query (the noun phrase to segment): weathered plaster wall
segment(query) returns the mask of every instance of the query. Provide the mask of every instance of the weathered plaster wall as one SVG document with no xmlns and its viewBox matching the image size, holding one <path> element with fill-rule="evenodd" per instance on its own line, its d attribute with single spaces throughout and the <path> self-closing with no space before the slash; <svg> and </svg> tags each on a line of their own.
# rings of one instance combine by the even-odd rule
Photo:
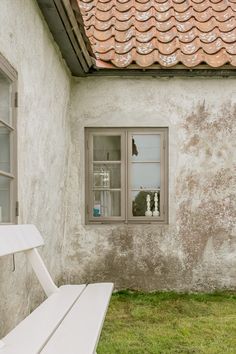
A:
<svg viewBox="0 0 236 354">
<path fill-rule="evenodd" d="M 236 183 L 235 176 L 236 156 L 235 152 L 236 138 L 236 79 L 202 79 L 110 78 L 93 78 L 81 79 L 72 86 L 71 122 L 68 118 L 71 87 L 70 76 L 65 65 L 34 0 L 9 1 L 0 0 L 0 50 L 19 73 L 18 144 L 18 197 L 20 204 L 20 223 L 35 223 L 45 237 L 46 245 L 42 253 L 49 269 L 57 282 L 115 281 L 116 288 L 137 288 L 146 290 L 173 289 L 180 291 L 191 290 L 211 290 L 217 288 L 236 288 L 236 232 L 235 228 L 236 200 L 235 195 Z M 169 204 L 169 225 L 109 225 L 89 226 L 84 224 L 84 126 L 168 126 L 170 135 Z M 26 271 L 24 256 L 16 255 L 16 271 L 12 273 L 12 257 L 0 258 L 0 335 L 3 335 L 41 301 L 43 294 L 29 267 Z"/>
<path fill-rule="evenodd" d="M 117 288 L 136 288 L 150 291 L 169 289 L 180 291 L 209 291 L 215 289 L 236 288 L 236 172 L 236 80 L 199 78 L 183 79 L 161 79 L 160 78 L 92 78 L 80 79 L 74 84 L 72 98 L 71 134 L 72 138 L 69 167 L 69 197 L 66 239 L 67 266 L 64 279 L 74 282 L 85 281 L 114 281 Z M 89 226 L 84 224 L 84 126 L 146 126 L 169 127 L 169 225 L 108 225 Z"/>
<path fill-rule="evenodd" d="M 35 223 L 44 236 L 46 244 L 42 252 L 44 259 L 54 278 L 58 279 L 61 272 L 61 264 L 60 249 L 63 241 L 65 214 L 65 190 L 69 133 L 68 106 L 70 95 L 70 76 L 65 65 L 39 10 L 35 0 L 0 0 L 0 51 L 18 72 L 19 79 L 18 84 L 19 99 L 18 118 L 18 197 L 20 204 L 20 223 Z M 6 257 L 0 260 L 1 271 L 0 276 L 0 338 L 42 300 L 43 292 L 28 267 L 28 272 L 25 271 L 24 256 L 16 255 L 16 271 L 12 273 L 12 257 Z"/>
</svg>

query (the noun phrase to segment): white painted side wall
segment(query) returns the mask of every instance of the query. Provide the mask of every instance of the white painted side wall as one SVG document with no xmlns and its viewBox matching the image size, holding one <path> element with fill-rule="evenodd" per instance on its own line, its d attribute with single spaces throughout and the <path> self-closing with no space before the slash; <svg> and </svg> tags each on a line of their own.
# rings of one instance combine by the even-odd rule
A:
<svg viewBox="0 0 236 354">
<path fill-rule="evenodd" d="M 68 186 L 70 215 L 68 213 L 66 252 L 68 266 L 65 273 L 68 280 L 73 282 L 99 280 L 114 281 L 117 288 L 137 288 L 145 290 L 163 290 L 168 289 L 182 291 L 198 290 L 209 291 L 213 289 L 236 288 L 236 197 L 236 153 L 236 79 L 189 78 L 159 79 L 150 77 L 126 78 L 88 78 L 80 79 L 74 84 L 72 94 L 72 115 L 71 120 L 72 140 L 69 169 L 70 177 Z M 116 126 L 127 127 L 144 126 L 169 127 L 169 225 L 84 225 L 85 206 L 84 189 L 85 184 L 84 169 L 84 130 L 85 126 L 90 127 Z"/>
<path fill-rule="evenodd" d="M 35 0 L 0 0 L 0 51 L 17 71 L 19 76 L 18 85 L 19 98 L 18 119 L 18 174 L 19 180 L 18 197 L 20 205 L 19 223 L 35 223 L 44 237 L 46 246 L 42 252 L 46 263 L 54 279 L 58 280 L 61 273 L 61 263 L 60 250 L 63 240 L 64 229 L 66 169 L 67 169 L 69 132 L 68 125 L 68 107 L 70 95 L 70 75 L 58 49 L 55 44 Z M 0 290 L 1 294 L 0 309 L 0 334 L 3 335 L 42 300 L 43 294 L 38 283 L 30 269 L 26 272 L 24 256 L 16 255 L 16 271 L 12 274 L 12 256 L 7 256 L 0 260 Z"/>
</svg>

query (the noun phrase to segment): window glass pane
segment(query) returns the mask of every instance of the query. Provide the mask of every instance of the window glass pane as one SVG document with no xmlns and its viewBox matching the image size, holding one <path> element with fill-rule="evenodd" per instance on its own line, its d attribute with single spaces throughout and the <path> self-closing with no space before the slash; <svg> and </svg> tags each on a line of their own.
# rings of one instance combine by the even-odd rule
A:
<svg viewBox="0 0 236 354">
<path fill-rule="evenodd" d="M 131 189 L 156 189 L 160 188 L 160 163 L 132 163 L 131 168 Z"/>
<path fill-rule="evenodd" d="M 93 179 L 93 187 L 95 188 L 99 188 L 103 189 L 106 188 L 110 189 L 115 188 L 121 188 L 121 179 L 120 164 L 108 164 L 110 165 L 102 164 L 94 164 Z"/>
<path fill-rule="evenodd" d="M 132 192 L 132 212 L 133 216 L 141 216 L 158 217 L 159 215 L 160 208 L 160 204 L 159 191 L 153 191 L 140 191 Z"/>
<path fill-rule="evenodd" d="M 0 222 L 10 222 L 10 178 L 3 176 L 0 175 Z"/>
<path fill-rule="evenodd" d="M 120 161 L 121 157 L 121 137 L 119 136 L 104 136 L 100 135 L 102 136 L 93 136 L 93 160 L 96 161 Z"/>
<path fill-rule="evenodd" d="M 10 135 L 9 130 L 2 125 L 0 121 L 0 170 L 4 171 L 5 172 L 10 172 Z"/>
<path fill-rule="evenodd" d="M 94 194 L 93 215 L 95 217 L 106 217 L 121 216 L 121 192 L 119 191 L 108 191 L 104 190 L 106 191 L 95 191 Z"/>
<path fill-rule="evenodd" d="M 8 123 L 10 123 L 10 106 L 11 108 L 10 99 L 10 84 L 8 80 L 0 73 L 0 120 L 2 120 Z"/>
<path fill-rule="evenodd" d="M 132 161 L 160 161 L 160 134 L 142 134 L 144 135 L 139 134 L 135 135 L 136 134 L 132 135 Z"/>
</svg>

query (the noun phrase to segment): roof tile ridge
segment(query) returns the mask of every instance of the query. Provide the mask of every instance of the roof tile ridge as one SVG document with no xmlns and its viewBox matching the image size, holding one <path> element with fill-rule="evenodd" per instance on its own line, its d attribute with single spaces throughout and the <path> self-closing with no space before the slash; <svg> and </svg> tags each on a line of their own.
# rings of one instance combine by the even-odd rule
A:
<svg viewBox="0 0 236 354">
<path fill-rule="evenodd" d="M 228 21 L 229 22 L 233 19 L 235 20 L 235 24 L 234 28 L 236 28 L 236 18 L 234 17 L 229 18 L 229 19 L 224 22 L 219 22 L 213 15 L 211 18 L 204 22 L 199 22 L 201 21 L 196 20 L 196 23 L 190 28 L 195 27 L 197 27 L 201 32 L 201 25 L 206 24 L 210 24 L 208 23 L 213 22 L 211 29 L 203 31 L 204 32 L 208 32 L 212 31 L 215 27 L 219 27 L 220 31 L 223 32 L 228 32 L 232 30 L 232 28 L 231 28 L 226 31 L 220 28 L 221 25 L 221 28 L 223 23 L 228 25 Z M 188 21 L 190 20 L 183 22 L 176 21 L 176 26 L 178 29 L 178 25 L 182 26 L 185 22 L 185 24 L 191 21 Z M 179 32 L 187 32 L 183 30 Z"/>
<path fill-rule="evenodd" d="M 221 13 L 225 12 L 226 10 L 230 9 L 234 11 L 235 11 L 231 5 L 229 4 L 225 4 L 225 8 L 223 9 L 219 9 L 215 8 L 211 3 L 208 7 L 209 8 L 211 8 L 214 12 Z M 198 11 L 197 9 L 194 10 Z"/>
<path fill-rule="evenodd" d="M 231 10 L 236 11 L 233 6 L 229 4 L 230 3 L 225 4 L 225 7 L 221 9 L 218 8 L 214 6 L 212 2 L 210 0 L 206 0 L 209 2 L 209 6 L 207 6 L 213 9 L 213 11 L 221 13 L 226 11 L 228 9 L 233 9 Z M 198 11 L 197 9 L 194 10 Z"/>
<path fill-rule="evenodd" d="M 156 8 L 159 13 L 163 13 L 169 11 L 170 9 L 174 9 L 174 11 L 179 13 L 183 13 L 189 10 L 189 8 L 193 7 L 192 4 L 191 5 L 188 1 L 186 7 L 184 10 L 179 10 L 181 9 L 176 8 L 176 4 L 173 3 L 173 1 L 169 1 L 170 5 L 169 3 L 169 7 L 164 10 L 160 10 L 157 6 L 157 5 L 156 3 Z"/>
<path fill-rule="evenodd" d="M 115 37 L 115 41 L 121 43 L 125 43 L 132 38 L 136 36 L 136 40 L 140 43 L 146 43 L 150 41 L 154 38 L 158 38 L 158 42 L 165 44 L 169 43 L 178 37 L 180 43 L 184 43 L 186 44 L 190 43 L 198 37 L 202 43 L 208 44 L 212 43 L 218 39 L 222 39 L 226 44 L 232 44 L 236 42 L 236 34 L 232 40 L 227 40 L 227 34 L 234 31 L 235 33 L 235 28 L 228 32 L 221 32 L 217 26 L 212 30 L 208 32 L 204 32 L 195 26 L 185 32 L 179 32 L 175 27 L 170 30 L 165 32 L 158 31 L 155 27 L 150 28 L 147 32 L 141 32 L 133 25 L 132 32 L 130 36 L 126 40 L 122 40 L 117 39 L 117 33 L 125 32 L 129 31 L 122 31 L 116 30 Z M 181 40 L 182 36 L 191 32 L 194 32 L 192 39 L 188 40 Z M 161 33 L 166 33 L 171 32 L 168 40 L 164 40 L 160 39 Z M 204 36 L 209 37 L 213 31 L 217 33 L 212 34 L 210 40 L 204 40 Z M 148 39 L 139 39 L 144 33 L 147 34 Z M 108 41 L 111 37 L 107 39 L 103 41 Z M 151 35 L 147 33 L 151 31 Z M 96 40 L 100 40 L 97 37 Z M 223 38 L 221 37 L 223 34 Z"/>
<path fill-rule="evenodd" d="M 223 1 L 225 0 L 209 0 L 210 2 L 214 4 L 218 4 Z M 194 0 L 190 0 L 192 1 Z M 227 1 L 228 1 L 229 0 L 227 0 Z"/>
<path fill-rule="evenodd" d="M 229 60 L 228 56 L 221 56 L 221 61 L 217 62 L 216 60 L 211 57 L 213 56 L 206 53 L 205 54 L 201 48 L 200 48 L 198 52 L 195 54 L 195 58 L 192 58 L 191 61 L 189 59 L 187 55 L 183 55 L 181 62 L 181 63 L 187 67 L 193 68 L 194 67 L 201 64 L 205 63 L 211 67 L 212 67 L 216 68 L 226 64 Z M 192 65 L 188 65 L 191 63 L 192 61 Z M 213 64 L 214 62 L 214 66 Z"/>
<path fill-rule="evenodd" d="M 229 44 L 234 43 L 236 42 L 236 28 L 232 29 L 232 30 L 228 32 L 222 32 L 222 30 L 219 36 L 220 37 L 218 38 L 223 38 L 221 37 L 220 36 L 224 35 L 222 36 L 224 36 L 224 39 L 223 39 L 225 43 Z M 229 35 L 231 31 L 232 32 L 234 31 L 235 33 L 235 35 L 233 40 L 231 41 L 227 40 L 227 35 Z M 218 30 L 220 33 L 219 29 Z"/>
<path fill-rule="evenodd" d="M 160 4 L 162 4 L 173 1 L 171 0 L 156 0 L 154 1 Z M 135 1 L 139 1 L 141 0 L 137 0 Z"/>
<path fill-rule="evenodd" d="M 206 22 L 210 20 L 210 19 L 214 17 L 217 21 L 221 23 L 226 22 L 234 17 L 235 19 L 234 12 L 236 13 L 236 10 L 235 10 L 231 7 L 226 8 L 221 14 L 229 9 L 233 12 L 232 13 L 229 18 L 225 19 L 222 15 L 222 17 L 218 17 L 218 12 L 215 12 L 211 7 L 207 8 L 205 12 L 208 11 L 209 13 L 209 9 L 212 9 L 213 14 L 209 15 L 208 19 L 200 20 L 197 14 L 202 13 L 197 11 L 192 7 L 189 7 L 187 11 L 185 12 L 192 10 L 190 11 L 195 13 L 191 14 L 188 18 L 181 20 L 178 16 L 177 14 L 171 14 L 166 18 L 162 20 L 159 17 L 158 20 L 160 22 L 165 22 L 169 21 L 171 17 L 173 17 L 179 22 L 184 22 L 188 21 L 192 18 L 194 18 L 199 22 Z M 107 14 L 110 10 L 111 14 L 111 15 L 109 20 L 113 17 L 117 18 L 117 17 L 113 11 L 121 14 L 130 12 L 130 16 L 126 15 L 127 16 L 123 20 L 119 18 L 117 19 L 120 21 L 129 21 L 133 16 L 139 21 L 146 21 L 152 17 L 156 17 L 159 13 L 156 9 L 156 8 L 152 6 L 148 10 L 141 12 L 143 11 L 136 11 L 136 10 L 133 6 L 128 10 L 125 12 L 123 12 L 113 6 L 112 6 L 109 11 L 104 11 L 107 12 Z M 105 22 L 109 21 L 108 20 L 109 19 L 104 19 L 97 14 L 100 12 L 94 12 L 90 11 L 86 13 L 86 18 L 83 19 L 86 23 L 92 19 L 90 18 L 94 17 L 100 21 Z M 150 12 L 150 16 L 143 16 L 143 20 L 140 20 L 139 13 L 143 13 L 143 14 L 147 13 Z M 166 13 L 172 9 L 172 13 L 175 10 L 171 8 Z M 102 12 L 104 12 L 102 10 L 98 10 Z"/>
<path fill-rule="evenodd" d="M 128 31 L 133 25 L 140 33 L 144 33 L 151 30 L 151 28 L 156 28 L 160 32 L 165 33 L 171 30 L 172 28 L 177 27 L 179 33 L 184 33 L 189 32 L 192 28 L 196 27 L 200 32 L 204 33 L 208 33 L 212 31 L 216 28 L 219 28 L 219 31 L 223 33 L 229 33 L 236 29 L 236 19 L 234 18 L 228 19 L 226 22 L 218 22 L 214 17 L 209 20 L 205 22 L 200 22 L 196 20 L 194 24 L 190 21 L 182 22 L 175 21 L 173 24 L 173 21 L 169 21 L 168 28 L 163 28 L 156 23 L 155 19 L 151 18 L 146 22 L 146 27 L 142 30 L 139 25 L 144 23 L 143 22 L 137 21 L 126 21 L 122 22 L 116 20 L 113 26 L 117 32 L 121 32 Z M 121 30 L 118 25 L 121 23 L 127 23 L 128 27 Z M 189 22 L 191 26 L 186 29 L 182 26 Z M 109 29 L 104 30 L 100 30 L 100 29 L 96 27 L 97 32 L 105 32 Z M 95 27 L 93 23 L 86 27 L 88 29 L 93 26 Z M 202 29 L 202 25 L 205 25 L 208 24 L 207 28 Z M 233 19 L 235 23 L 232 23 L 232 20 Z M 166 24 L 163 21 L 162 24 Z M 232 24 L 230 26 L 230 21 Z M 225 26 L 222 25 L 225 24 Z M 112 28 L 112 23 L 111 26 Z"/>
<path fill-rule="evenodd" d="M 203 23 L 208 21 L 212 18 L 214 17 L 217 21 L 222 23 L 225 22 L 230 19 L 235 17 L 232 13 L 228 19 L 227 19 L 219 17 L 219 15 L 213 11 L 211 12 L 213 13 L 209 13 L 211 11 L 209 9 L 213 10 L 210 7 L 205 11 L 204 12 L 205 15 L 208 11 L 208 16 L 206 19 L 201 19 L 200 15 L 199 14 L 195 9 L 191 7 L 191 11 L 189 8 L 188 12 L 192 11 L 191 12 L 188 16 L 188 17 L 181 19 L 182 12 L 180 16 L 179 17 L 179 13 L 177 14 L 170 14 L 169 17 L 168 17 L 163 20 L 162 21 L 159 17 L 158 20 L 160 22 L 165 22 L 169 21 L 173 16 L 177 22 L 181 22 L 181 23 L 189 21 L 192 17 L 193 18 L 198 22 L 202 22 Z"/>
<path fill-rule="evenodd" d="M 93 17 L 99 21 L 105 23 L 113 19 L 114 19 L 120 22 L 129 22 L 132 18 L 139 22 L 146 22 L 152 18 L 153 18 L 159 23 L 166 23 L 173 19 L 179 23 L 185 23 L 191 20 L 191 19 L 195 19 L 198 23 L 204 23 L 208 22 L 214 18 L 218 23 L 225 23 L 232 19 L 236 19 L 236 18 L 232 12 L 226 20 L 223 16 L 221 18 L 216 12 L 209 13 L 207 18 L 201 18 L 192 8 L 190 14 L 185 18 L 175 14 L 170 13 L 168 17 L 163 19 L 158 17 L 158 13 L 153 7 L 148 11 L 142 12 L 138 12 L 133 8 L 126 12 L 124 18 L 117 15 L 123 13 L 116 9 L 112 11 L 109 19 L 104 19 L 97 14 L 91 13 L 88 17 L 84 19 L 85 23 L 91 22 Z"/>
<path fill-rule="evenodd" d="M 201 48 L 203 52 L 210 55 L 214 55 L 218 53 L 223 49 L 228 53 L 232 55 L 236 55 L 236 48 L 232 51 L 225 46 L 225 42 L 221 39 L 217 39 L 212 43 L 206 43 L 202 42 L 200 38 L 196 37 L 192 42 L 188 43 L 179 43 L 178 38 L 174 38 L 170 43 L 166 43 L 162 46 L 160 46 L 160 42 L 155 37 L 149 42 L 146 43 L 140 42 L 134 37 L 128 41 L 124 43 L 114 42 L 114 45 L 111 44 L 104 50 L 96 48 L 99 54 L 105 54 L 109 52 L 114 50 L 118 55 L 126 54 L 132 50 L 135 49 L 138 54 L 144 55 L 148 55 L 157 50 L 163 55 L 171 55 L 179 49 L 183 54 L 188 56 L 193 55 Z M 213 48 L 212 44 L 217 44 Z M 171 48 L 171 44 L 173 44 L 173 48 Z M 218 46 L 217 43 L 221 43 Z"/>
<path fill-rule="evenodd" d="M 220 32 L 224 34 L 231 32 L 236 29 L 236 26 L 231 29 L 227 31 L 225 31 L 215 24 L 216 25 L 212 25 L 208 30 L 203 30 L 195 25 L 193 25 L 188 29 L 185 31 L 180 31 L 177 27 L 178 32 L 182 34 L 187 33 L 196 28 L 199 31 L 204 34 L 208 34 L 216 29 L 219 29 Z M 95 29 L 98 32 L 106 32 L 108 37 L 109 34 L 108 31 L 111 31 L 112 26 L 106 31 L 101 31 L 98 29 L 93 25 L 92 24 L 88 30 L 87 28 L 87 31 L 94 32 Z M 151 24 L 146 31 L 141 31 L 136 25 L 134 26 L 135 28 L 140 34 L 145 33 L 157 27 Z M 165 34 L 166 33 L 172 30 L 172 29 L 176 27 L 173 25 L 167 29 L 163 30 L 159 28 L 157 28 L 158 32 Z M 126 30 L 120 30 L 117 28 L 116 27 L 115 31 L 120 32 L 124 32 L 130 30 L 131 26 Z M 94 36 L 98 41 L 102 39 L 98 38 L 94 33 Z"/>
<path fill-rule="evenodd" d="M 201 48 L 200 48 L 196 54 L 190 59 L 188 55 L 183 54 L 180 50 L 178 50 L 170 56 L 163 55 L 158 52 L 158 50 L 154 51 L 151 55 L 147 56 L 135 53 L 133 53 L 138 55 L 133 55 L 129 51 L 126 56 L 126 57 L 113 54 L 113 58 L 110 54 L 109 60 L 102 57 L 98 60 L 108 66 L 113 64 L 116 67 L 121 69 L 128 67 L 131 63 L 135 63 L 142 67 L 147 68 L 156 63 L 160 65 L 164 68 L 168 67 L 170 68 L 174 67 L 178 64 L 182 64 L 186 67 L 193 68 L 202 63 L 206 63 L 210 67 L 216 68 L 229 63 L 234 66 L 236 66 L 236 62 L 235 58 L 230 55 L 223 50 L 221 51 L 223 55 L 219 56 L 221 60 L 216 61 L 214 57 L 211 55 L 204 53 Z M 147 59 L 148 56 L 149 60 L 148 66 L 146 61 L 142 61 L 143 58 Z"/>
<path fill-rule="evenodd" d="M 226 0 L 226 1 L 224 0 L 208 0 L 210 3 L 216 5 L 220 3 L 224 4 L 227 1 L 229 3 L 236 3 L 236 0 Z M 204 3 L 207 0 L 188 0 L 197 5 Z"/>
<path fill-rule="evenodd" d="M 112 8 L 116 6 L 113 0 L 109 1 L 108 3 L 105 3 L 110 5 L 110 7 L 106 6 L 108 7 L 105 9 L 102 7 L 100 7 L 104 5 L 104 3 L 100 3 L 99 0 L 96 7 L 96 11 L 98 10 L 102 12 L 107 12 L 111 10 Z"/>
<path fill-rule="evenodd" d="M 199 18 L 196 14 L 192 14 L 187 18 L 182 20 L 175 17 L 175 20 L 180 23 L 185 23 L 191 20 L 191 19 L 195 19 L 198 23 L 204 23 L 208 22 L 213 19 L 220 23 L 224 23 L 233 18 L 235 19 L 235 17 L 236 16 L 232 15 L 227 19 L 222 19 L 215 14 L 210 14 L 208 18 L 204 19 L 204 20 Z"/>
<path fill-rule="evenodd" d="M 198 0 L 200 1 L 196 0 L 191 0 L 191 2 L 197 5 L 201 4 L 206 0 Z M 219 0 L 220 3 L 222 0 Z M 211 1 L 212 0 L 210 0 L 210 1 Z"/>
<path fill-rule="evenodd" d="M 235 38 L 231 41 L 227 40 L 225 37 L 227 34 L 226 32 L 220 32 L 219 28 L 217 27 L 213 30 L 217 33 L 213 34 L 212 32 L 212 40 L 207 40 L 203 38 L 209 36 L 210 32 L 206 33 L 207 32 L 202 32 L 198 34 L 199 38 L 200 38 L 201 42 L 207 44 L 212 43 L 218 39 L 222 39 L 223 41 L 223 42 L 227 44 L 231 44 L 236 43 L 236 36 L 234 36 Z M 234 29 L 231 31 L 229 32 L 235 31 L 235 29 Z M 224 37 L 224 38 L 222 38 L 222 34 Z"/>
<path fill-rule="evenodd" d="M 173 1 L 174 4 L 181 4 L 185 2 L 187 0 L 170 0 Z M 204 1 L 206 0 L 202 0 Z"/>
<path fill-rule="evenodd" d="M 79 6 L 80 8 L 80 4 L 83 3 L 88 4 L 94 2 L 94 0 L 77 0 Z"/>
<path fill-rule="evenodd" d="M 196 52 L 194 56 L 184 55 L 179 49 L 171 55 L 163 55 L 158 52 L 158 50 L 154 51 L 151 56 L 150 53 L 148 56 L 136 53 L 138 55 L 133 55 L 132 51 L 128 52 L 126 56 L 122 56 L 117 54 L 110 60 L 115 67 L 124 68 L 128 66 L 132 63 L 136 63 L 141 67 L 146 67 L 150 66 L 155 63 L 157 63 L 164 67 L 173 67 L 180 63 L 187 67 L 192 68 L 202 63 L 207 63 L 211 67 L 219 67 L 227 63 L 233 62 L 232 56 L 227 54 L 225 50 L 221 50 L 223 55 L 219 56 L 220 60 L 216 61 L 212 57 L 212 55 L 207 54 L 203 52 L 202 48 L 199 48 L 198 52 Z M 148 66 L 147 63 L 147 58 L 149 58 Z M 144 57 L 146 59 L 143 61 Z"/>
<path fill-rule="evenodd" d="M 235 56 L 236 54 L 236 48 L 235 44 L 234 47 L 231 43 L 231 45 L 227 46 L 225 49 L 228 54 L 233 55 Z M 233 47 L 233 49 L 231 52 L 231 48 Z"/>
<path fill-rule="evenodd" d="M 188 5 L 188 7 L 183 11 L 181 11 L 177 10 L 173 5 L 169 8 L 174 8 L 175 12 L 182 13 L 183 13 L 189 10 L 189 8 L 193 8 L 194 11 L 199 13 L 204 12 L 210 8 L 215 12 L 219 12 L 220 13 L 224 12 L 228 9 L 232 9 L 232 11 L 236 12 L 236 8 L 235 10 L 229 3 L 224 3 L 224 8 L 220 9 L 214 6 L 212 2 L 209 0 L 204 0 L 203 2 L 205 3 L 205 7 L 199 10 L 194 3 Z M 236 2 L 236 0 L 235 0 L 235 4 Z M 163 12 L 165 12 L 164 10 Z"/>
</svg>

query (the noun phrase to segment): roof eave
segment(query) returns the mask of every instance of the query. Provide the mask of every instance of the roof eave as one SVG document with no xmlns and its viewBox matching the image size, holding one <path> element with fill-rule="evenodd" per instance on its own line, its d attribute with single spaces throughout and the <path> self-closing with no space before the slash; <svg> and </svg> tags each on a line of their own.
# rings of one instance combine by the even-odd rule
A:
<svg viewBox="0 0 236 354">
<path fill-rule="evenodd" d="M 236 68 L 229 64 L 218 68 L 213 68 L 207 65 L 202 64 L 192 68 L 188 68 L 183 65 L 177 65 L 171 68 L 164 68 L 157 64 L 147 67 L 140 67 L 136 64 L 132 64 L 125 68 L 118 68 L 111 63 L 95 59 L 91 56 L 92 51 L 90 45 L 83 28 L 83 20 L 79 9 L 77 0 L 37 0 L 39 6 L 43 14 L 51 32 L 71 72 L 74 77 L 89 76 L 142 76 L 165 77 L 191 77 L 195 76 L 214 77 L 225 77 L 236 76 Z"/>
<path fill-rule="evenodd" d="M 82 76 L 86 75 L 89 71 L 93 64 L 89 53 L 86 46 L 85 39 L 82 34 L 80 30 L 69 0 L 37 0 L 39 6 L 41 10 L 55 41 L 58 45 L 63 56 L 73 76 Z"/>
</svg>

